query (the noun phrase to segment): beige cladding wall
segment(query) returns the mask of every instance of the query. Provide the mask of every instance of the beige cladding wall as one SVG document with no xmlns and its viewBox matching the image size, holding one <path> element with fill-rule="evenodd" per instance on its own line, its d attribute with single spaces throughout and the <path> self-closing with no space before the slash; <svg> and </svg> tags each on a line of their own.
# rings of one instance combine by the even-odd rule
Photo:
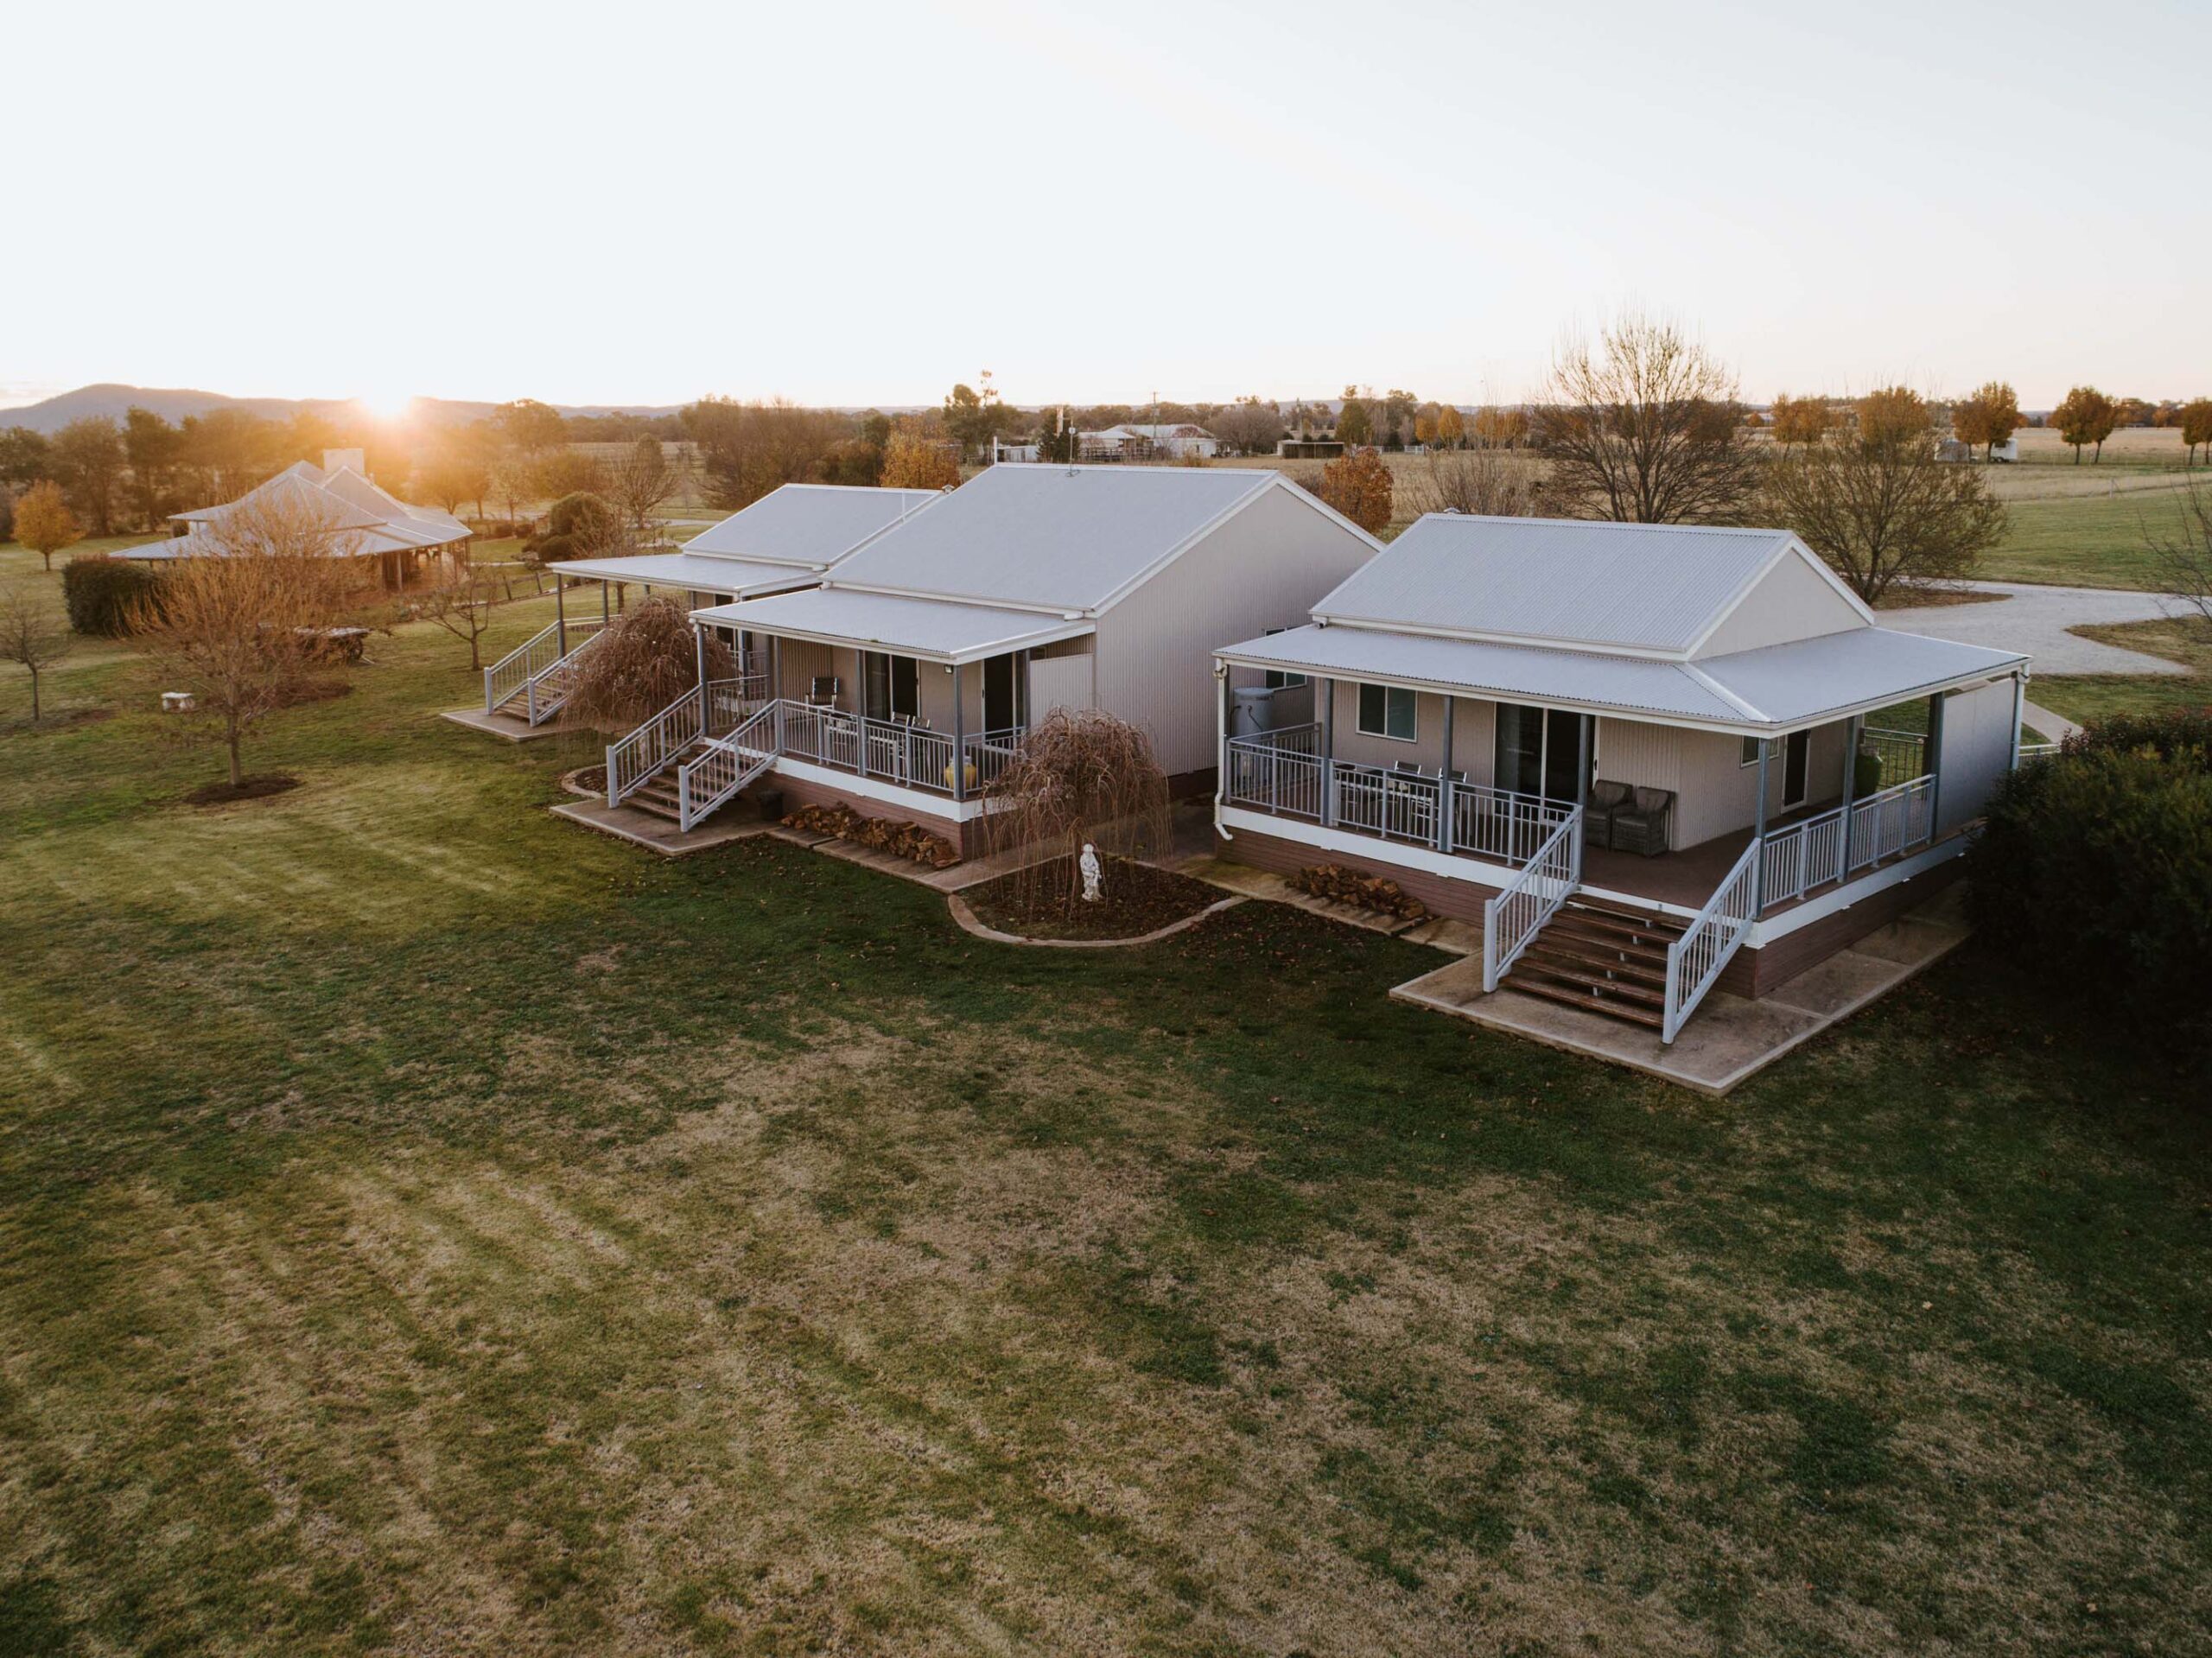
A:
<svg viewBox="0 0 2212 1658">
<path fill-rule="evenodd" d="M 1601 716 L 1599 721 L 1596 777 L 1634 785 L 1669 789 L 1677 794 L 1669 839 L 1675 849 L 1688 848 L 1719 835 L 1750 829 L 1757 818 L 1758 766 L 1742 764 L 1743 740 L 1738 736 Z M 1846 726 L 1835 722 L 1813 729 L 1808 753 L 1805 804 L 1817 805 L 1840 798 Z M 1782 741 L 1777 740 L 1769 766 L 1769 819 L 1782 816 L 1786 778 Z"/>
<path fill-rule="evenodd" d="M 1335 686 L 1333 757 L 1353 763 L 1389 766 L 1405 761 L 1433 773 L 1444 766 L 1444 697 L 1440 694 L 1416 692 L 1417 737 L 1410 743 L 1358 731 L 1358 681 L 1336 680 Z M 1494 772 L 1495 702 L 1463 697 L 1454 699 L 1451 765 L 1467 783 L 1489 785 Z"/>
<path fill-rule="evenodd" d="M 1701 658 L 1823 635 L 1865 626 L 1862 617 L 1825 577 L 1799 556 L 1784 558 L 1748 592 L 1696 654 Z"/>
<path fill-rule="evenodd" d="M 1173 776 L 1215 765 L 1220 685 L 1212 674 L 1213 651 L 1223 645 L 1308 622 L 1313 606 L 1374 554 L 1373 544 L 1286 489 L 1273 489 L 1260 496 L 1101 614 L 1097 621 L 1096 690 L 1098 706 L 1148 730 L 1164 769 Z"/>
</svg>

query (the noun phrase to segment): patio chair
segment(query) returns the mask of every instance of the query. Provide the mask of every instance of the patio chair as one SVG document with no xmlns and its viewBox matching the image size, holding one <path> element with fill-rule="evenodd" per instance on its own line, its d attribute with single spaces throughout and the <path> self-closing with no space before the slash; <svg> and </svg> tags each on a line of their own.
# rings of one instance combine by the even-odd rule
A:
<svg viewBox="0 0 2212 1658">
<path fill-rule="evenodd" d="M 1630 786 L 1622 782 L 1600 778 L 1592 782 L 1585 805 L 1585 844 L 1609 847 L 1612 813 L 1629 803 L 1631 792 Z"/>
<path fill-rule="evenodd" d="M 810 678 L 807 700 L 810 704 L 817 706 L 833 706 L 842 691 L 841 679 L 836 676 L 815 676 Z"/>
<path fill-rule="evenodd" d="M 1613 808 L 1610 814 L 1609 845 L 1612 850 L 1638 853 L 1649 858 L 1668 851 L 1669 820 L 1675 796 L 1672 791 L 1639 786 L 1633 789 L 1630 804 Z"/>
</svg>

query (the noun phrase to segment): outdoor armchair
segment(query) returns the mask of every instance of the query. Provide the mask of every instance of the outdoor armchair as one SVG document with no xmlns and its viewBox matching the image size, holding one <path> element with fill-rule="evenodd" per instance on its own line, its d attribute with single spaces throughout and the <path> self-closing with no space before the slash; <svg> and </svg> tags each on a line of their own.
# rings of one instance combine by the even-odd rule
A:
<svg viewBox="0 0 2212 1658">
<path fill-rule="evenodd" d="M 1630 802 L 1611 810 L 1608 843 L 1611 849 L 1655 856 L 1668 850 L 1669 819 L 1675 796 L 1672 791 L 1639 786 L 1633 789 Z"/>
<path fill-rule="evenodd" d="M 1621 782 L 1600 778 L 1592 782 L 1585 805 L 1585 842 L 1602 847 L 1609 846 L 1612 813 L 1629 803 L 1631 791 L 1630 785 Z"/>
</svg>

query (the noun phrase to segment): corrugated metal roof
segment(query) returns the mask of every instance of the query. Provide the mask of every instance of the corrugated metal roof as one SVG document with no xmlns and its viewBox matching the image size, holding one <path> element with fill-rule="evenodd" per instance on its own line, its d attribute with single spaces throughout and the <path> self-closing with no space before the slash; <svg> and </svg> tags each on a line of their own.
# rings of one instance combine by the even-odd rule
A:
<svg viewBox="0 0 2212 1658">
<path fill-rule="evenodd" d="M 853 555 L 835 573 L 836 584 L 1070 610 L 1097 607 L 1205 527 L 1278 481 L 1269 471 L 1223 468 L 1001 465 L 988 469 Z"/>
<path fill-rule="evenodd" d="M 2005 670 L 2023 659 L 1977 647 L 1876 629 L 1856 630 L 1689 664 L 1510 643 L 1465 640 L 1342 625 L 1309 626 L 1225 647 L 1216 654 L 1245 664 L 1331 676 L 1413 683 L 1495 698 L 1610 709 L 1751 731 L 1798 726 L 1882 700 L 1901 700 L 1958 680 Z"/>
<path fill-rule="evenodd" d="M 1687 651 L 1790 537 L 1787 531 L 1432 514 L 1424 516 L 1314 607 L 1316 617 L 1575 645 L 1675 652 Z"/>
<path fill-rule="evenodd" d="M 699 619 L 762 632 L 948 661 L 967 662 L 1094 631 L 1092 624 L 1036 613 L 906 596 L 818 588 L 692 612 Z"/>
<path fill-rule="evenodd" d="M 785 485 L 703 531 L 685 544 L 688 553 L 824 566 L 837 562 L 869 537 L 942 498 L 942 492 L 858 486 Z"/>
<path fill-rule="evenodd" d="M 548 569 L 562 575 L 601 581 L 629 582 L 735 594 L 778 592 L 796 585 L 810 585 L 820 579 L 812 566 L 691 555 L 688 552 L 567 561 L 550 564 Z"/>
<path fill-rule="evenodd" d="M 1722 688 L 1779 725 L 1798 724 L 1830 710 L 1853 708 L 1878 698 L 1900 700 L 1942 684 L 1978 676 L 2007 671 L 2027 658 L 2017 653 L 1875 627 L 1857 629 L 1704 659 L 1696 666 Z"/>
<path fill-rule="evenodd" d="M 308 461 L 297 461 L 232 502 L 170 515 L 195 527 L 195 535 L 217 536 L 223 519 L 247 500 L 269 499 L 310 513 L 334 528 L 356 533 L 365 539 L 348 550 L 354 556 L 435 546 L 467 538 L 471 533 L 464 524 L 439 510 L 406 504 L 346 467 L 327 472 Z M 190 547 L 139 556 L 181 557 L 211 549 L 213 544 L 187 537 Z"/>
</svg>

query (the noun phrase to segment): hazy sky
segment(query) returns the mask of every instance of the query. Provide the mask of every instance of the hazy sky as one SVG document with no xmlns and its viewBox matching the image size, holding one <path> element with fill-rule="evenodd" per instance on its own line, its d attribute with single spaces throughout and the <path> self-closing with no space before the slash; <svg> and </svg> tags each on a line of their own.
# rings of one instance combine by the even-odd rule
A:
<svg viewBox="0 0 2212 1658">
<path fill-rule="evenodd" d="M 1747 395 L 1904 380 L 1938 391 L 2005 376 L 2037 408 L 2080 379 L 2148 397 L 2212 392 L 2211 3 L 1779 4 L 919 4 L 175 5 L 11 7 L 5 29 L 10 245 L 0 264 L 0 403 L 101 379 L 264 395 L 677 403 L 709 391 L 842 403 L 926 402 L 988 367 L 1010 402 L 1332 394 L 1349 380 L 1464 402 L 1529 392 L 1562 332 L 1633 302 L 1684 320 L 1741 371 Z"/>
</svg>

